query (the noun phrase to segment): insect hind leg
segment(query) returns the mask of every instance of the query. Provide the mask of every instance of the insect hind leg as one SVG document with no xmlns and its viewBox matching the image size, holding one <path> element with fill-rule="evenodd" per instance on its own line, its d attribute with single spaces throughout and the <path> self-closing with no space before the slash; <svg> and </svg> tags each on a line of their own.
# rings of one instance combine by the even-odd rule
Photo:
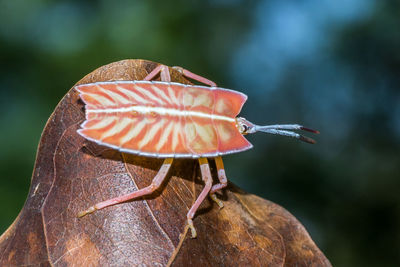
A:
<svg viewBox="0 0 400 267">
<path fill-rule="evenodd" d="M 84 211 L 79 212 L 77 216 L 79 218 L 98 210 L 121 203 L 147 195 L 152 193 L 159 188 L 162 183 L 167 175 L 173 160 L 173 158 L 168 158 L 164 160 L 164 161 L 162 166 L 150 185 L 137 191 L 121 196 L 103 201 L 98 203 Z"/>
</svg>

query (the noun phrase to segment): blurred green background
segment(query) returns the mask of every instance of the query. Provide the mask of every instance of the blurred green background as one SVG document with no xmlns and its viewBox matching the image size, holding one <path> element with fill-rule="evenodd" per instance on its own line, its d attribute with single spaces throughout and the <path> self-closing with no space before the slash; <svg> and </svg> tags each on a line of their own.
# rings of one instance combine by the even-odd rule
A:
<svg viewBox="0 0 400 267">
<path fill-rule="evenodd" d="M 287 123 L 300 123 L 321 131 L 316 145 L 309 145 L 287 138 L 261 134 L 248 136 L 255 149 L 243 153 L 226 156 L 225 161 L 228 177 L 247 191 L 271 200 L 285 207 L 301 221 L 334 266 L 400 266 L 400 1 L 359 0 L 313 1 L 285 1 L 279 0 L 261 1 L 232 0 L 196 1 L 96 1 L 0 0 L 0 138 L 0 232 L 4 231 L 12 222 L 23 205 L 27 194 L 40 135 L 47 119 L 62 97 L 76 81 L 99 66 L 123 59 L 141 58 L 184 67 L 217 82 L 220 86 L 241 91 L 250 96 L 241 115 L 258 124 Z"/>
</svg>

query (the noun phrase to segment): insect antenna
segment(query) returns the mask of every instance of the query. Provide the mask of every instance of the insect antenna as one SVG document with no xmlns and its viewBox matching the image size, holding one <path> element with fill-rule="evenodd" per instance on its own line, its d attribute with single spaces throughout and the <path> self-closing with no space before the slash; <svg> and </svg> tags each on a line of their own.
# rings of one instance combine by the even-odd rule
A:
<svg viewBox="0 0 400 267">
<path fill-rule="evenodd" d="M 260 131 L 263 132 L 271 134 L 286 136 L 295 138 L 300 140 L 311 144 L 315 144 L 316 142 L 314 139 L 304 136 L 295 132 L 289 131 L 287 130 L 301 130 L 311 132 L 319 135 L 319 131 L 304 127 L 302 125 L 294 124 L 281 124 L 283 125 L 277 124 L 279 125 L 272 125 L 262 126 L 254 125 L 254 132 Z"/>
</svg>

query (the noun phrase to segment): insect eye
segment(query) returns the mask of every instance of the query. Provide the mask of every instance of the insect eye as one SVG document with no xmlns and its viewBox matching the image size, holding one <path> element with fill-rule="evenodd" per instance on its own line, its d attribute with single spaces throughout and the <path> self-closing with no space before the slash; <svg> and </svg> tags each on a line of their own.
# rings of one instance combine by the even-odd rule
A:
<svg viewBox="0 0 400 267">
<path fill-rule="evenodd" d="M 247 125 L 243 124 L 242 127 L 242 134 L 246 134 L 249 128 Z"/>
</svg>

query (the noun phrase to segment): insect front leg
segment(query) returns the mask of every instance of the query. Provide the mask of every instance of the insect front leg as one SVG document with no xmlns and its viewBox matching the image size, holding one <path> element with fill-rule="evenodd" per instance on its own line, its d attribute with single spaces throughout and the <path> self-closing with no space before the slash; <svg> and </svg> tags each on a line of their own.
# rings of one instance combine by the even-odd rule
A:
<svg viewBox="0 0 400 267">
<path fill-rule="evenodd" d="M 144 188 L 129 194 L 124 195 L 101 202 L 98 203 L 84 211 L 78 213 L 77 217 L 82 217 L 95 211 L 114 205 L 121 203 L 143 196 L 148 195 L 152 193 L 159 188 L 162 183 L 167 175 L 173 160 L 173 158 L 168 158 L 164 160 L 164 161 L 162 166 L 150 185 Z"/>
<path fill-rule="evenodd" d="M 212 87 L 216 87 L 216 83 L 201 76 L 193 73 L 183 68 L 178 66 L 174 66 L 173 69 L 177 70 L 183 75 L 188 78 L 192 79 L 201 83 L 208 85 Z"/>
<path fill-rule="evenodd" d="M 218 177 L 220 183 L 213 185 L 210 191 L 210 198 L 217 203 L 220 208 L 223 208 L 224 206 L 222 201 L 218 199 L 215 193 L 217 191 L 222 189 L 226 187 L 228 181 L 226 176 L 222 159 L 222 157 L 216 157 L 215 160 L 217 169 Z"/>
<path fill-rule="evenodd" d="M 170 72 L 169 71 L 168 66 L 160 64 L 149 73 L 143 80 L 148 81 L 152 80 L 160 73 L 161 82 L 162 81 L 167 82 L 171 82 Z M 179 72 L 186 77 L 212 87 L 216 87 L 216 83 L 206 78 L 191 72 L 190 71 L 178 66 L 171 67 Z"/>
<path fill-rule="evenodd" d="M 169 71 L 168 66 L 160 64 L 149 73 L 143 80 L 148 81 L 153 80 L 160 72 L 160 77 L 161 81 L 167 82 L 171 82 L 170 72 Z"/>
<path fill-rule="evenodd" d="M 187 215 L 188 225 L 191 230 L 192 238 L 195 238 L 197 235 L 196 229 L 194 227 L 193 222 L 192 220 L 196 212 L 200 205 L 208 194 L 211 189 L 212 185 L 212 178 L 209 165 L 208 166 L 208 162 L 206 158 L 199 158 L 199 159 L 200 168 L 202 176 L 202 180 L 206 183 L 202 191 L 191 208 L 190 209 Z"/>
</svg>

